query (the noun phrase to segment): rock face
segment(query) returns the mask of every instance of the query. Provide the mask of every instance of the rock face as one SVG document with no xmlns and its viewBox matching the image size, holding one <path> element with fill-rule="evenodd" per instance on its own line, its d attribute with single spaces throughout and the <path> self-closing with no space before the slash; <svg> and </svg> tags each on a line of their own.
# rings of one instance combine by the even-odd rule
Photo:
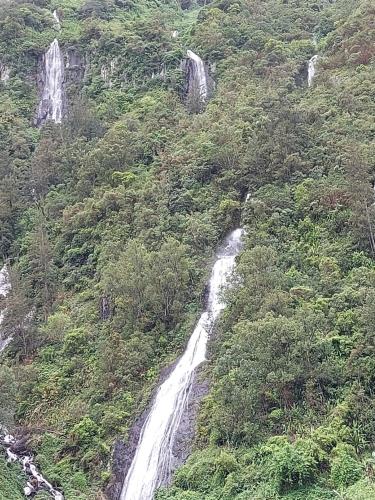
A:
<svg viewBox="0 0 375 500">
<path fill-rule="evenodd" d="M 66 49 L 63 53 L 65 64 L 65 78 L 64 83 L 68 90 L 70 85 L 75 85 L 79 84 L 84 80 L 86 73 L 86 69 L 88 65 L 86 60 L 84 56 L 77 50 L 73 47 Z"/>
<path fill-rule="evenodd" d="M 174 471 L 186 462 L 191 453 L 195 435 L 198 412 L 200 403 L 203 397 L 207 395 L 209 391 L 209 383 L 207 379 L 204 379 L 199 372 L 195 376 L 185 411 L 181 419 L 172 450 L 172 454 L 174 458 Z"/>
<path fill-rule="evenodd" d="M 120 440 L 117 440 L 114 447 L 112 458 L 112 478 L 106 490 L 106 497 L 110 500 L 119 500 L 120 498 L 123 485 L 127 472 L 131 464 L 136 449 L 143 424 L 147 416 L 146 411 L 136 422 L 133 427 L 127 444 Z"/>
</svg>

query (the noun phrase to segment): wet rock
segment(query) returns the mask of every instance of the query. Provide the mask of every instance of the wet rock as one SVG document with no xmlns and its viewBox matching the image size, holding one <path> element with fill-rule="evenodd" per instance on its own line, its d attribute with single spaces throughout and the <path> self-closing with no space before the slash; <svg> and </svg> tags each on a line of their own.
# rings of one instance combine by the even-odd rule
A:
<svg viewBox="0 0 375 500">
<path fill-rule="evenodd" d="M 110 317 L 111 313 L 109 298 L 105 296 L 102 296 L 100 300 L 100 316 L 102 320 L 106 320 Z"/>
<path fill-rule="evenodd" d="M 129 449 L 127 445 L 121 440 L 117 440 L 114 447 L 113 451 L 112 460 L 112 477 L 106 489 L 106 494 L 108 498 L 112 500 L 116 500 L 120 498 L 121 490 L 124 478 L 124 471 L 129 465 L 127 467 L 128 462 L 131 462 L 131 457 L 129 457 Z"/>
<path fill-rule="evenodd" d="M 64 50 L 63 52 L 65 64 L 65 80 L 64 82 L 66 87 L 73 85 L 80 84 L 84 80 L 86 72 L 87 64 L 86 57 L 79 52 L 76 48 L 72 47 Z"/>
<path fill-rule="evenodd" d="M 202 398 L 208 394 L 209 388 L 209 384 L 208 380 L 204 378 L 200 372 L 198 371 L 194 378 L 187 402 L 187 405 L 179 425 L 172 450 L 172 454 L 174 458 L 174 469 L 172 473 L 178 468 L 183 465 L 191 453 L 196 431 L 196 425 L 199 408 Z"/>
<path fill-rule="evenodd" d="M 18 455 L 22 455 L 27 453 L 28 444 L 29 436 L 25 435 L 16 440 L 11 444 L 9 448 L 11 452 Z"/>
<path fill-rule="evenodd" d="M 128 441 L 126 444 L 121 440 L 117 440 L 115 444 L 112 456 L 112 461 L 111 465 L 112 475 L 111 479 L 106 489 L 105 494 L 109 500 L 119 500 L 120 498 L 122 487 L 127 473 L 129 469 L 134 456 L 144 422 L 147 417 L 149 409 L 149 407 L 136 421 L 131 430 Z"/>
</svg>

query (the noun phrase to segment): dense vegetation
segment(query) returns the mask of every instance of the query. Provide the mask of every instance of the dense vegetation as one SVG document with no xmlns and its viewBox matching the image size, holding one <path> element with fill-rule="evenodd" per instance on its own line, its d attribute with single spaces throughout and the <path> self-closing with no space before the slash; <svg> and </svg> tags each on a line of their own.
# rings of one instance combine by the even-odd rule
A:
<svg viewBox="0 0 375 500">
<path fill-rule="evenodd" d="M 10 263 L 13 286 L 3 327 L 15 335 L 0 366 L 1 422 L 29 428 L 43 473 L 71 499 L 93 499 L 106 486 L 112 444 L 117 437 L 125 438 L 135 417 L 143 410 L 160 372 L 182 350 L 200 310 L 213 250 L 222 237 L 242 219 L 247 228 L 246 246 L 238 262 L 238 274 L 213 343 L 208 370 L 212 385 L 200 411 L 195 453 L 177 473 L 172 487 L 157 494 L 159 499 L 334 499 L 366 500 L 375 497 L 374 357 L 375 275 L 374 204 L 375 154 L 374 7 L 371 0 L 339 0 L 332 4 L 324 0 L 216 0 L 203 6 L 189 3 L 120 0 L 4 1 L 0 1 L 0 63 L 10 68 L 10 80 L 0 82 L 0 252 Z M 61 127 L 50 123 L 39 129 L 32 126 L 38 101 L 37 83 L 38 61 L 56 35 L 64 52 L 76 54 L 77 67 L 66 70 L 69 113 Z M 179 66 L 188 47 L 210 62 L 218 88 L 204 113 L 194 114 L 184 99 L 184 75 Z M 307 60 L 317 51 L 321 55 L 313 87 L 307 88 Z M 51 13 L 57 7 L 62 22 L 61 32 L 57 33 Z M 0 485 L 0 497 L 9 498 L 8 489 L 13 477 Z M 249 190 L 252 198 L 242 203 Z"/>
<path fill-rule="evenodd" d="M 0 457 L 0 500 L 21 500 L 24 498 L 23 491 L 24 482 L 25 478 L 22 476 L 20 468 L 16 465 L 11 465 L 6 462 L 5 458 Z"/>
</svg>

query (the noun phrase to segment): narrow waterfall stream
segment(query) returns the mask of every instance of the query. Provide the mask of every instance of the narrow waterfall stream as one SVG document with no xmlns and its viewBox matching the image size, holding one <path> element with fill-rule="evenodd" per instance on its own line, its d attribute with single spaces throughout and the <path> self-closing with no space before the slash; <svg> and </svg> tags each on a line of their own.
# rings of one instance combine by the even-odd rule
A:
<svg viewBox="0 0 375 500">
<path fill-rule="evenodd" d="M 44 68 L 45 80 L 41 99 L 39 104 L 37 116 L 37 122 L 40 123 L 44 121 L 51 120 L 57 123 L 61 123 L 63 112 L 63 92 L 64 70 L 63 56 L 60 50 L 59 44 L 56 38 L 51 44 L 44 56 Z"/>
<path fill-rule="evenodd" d="M 207 99 L 208 95 L 208 88 L 206 72 L 204 64 L 201 58 L 191 50 L 187 50 L 187 55 L 190 60 L 192 64 L 193 70 L 193 82 L 190 82 L 189 85 L 193 84 L 194 88 L 193 91 L 196 90 L 198 94 L 200 101 L 204 103 Z"/>
<path fill-rule="evenodd" d="M 149 414 L 143 426 L 134 458 L 125 479 L 120 500 L 151 500 L 156 489 L 160 486 L 168 482 L 173 468 L 173 457 L 172 453 L 173 445 L 181 418 L 185 408 L 192 382 L 194 371 L 206 358 L 207 341 L 217 318 L 226 305 L 222 297 L 222 290 L 227 284 L 235 265 L 235 259 L 241 248 L 242 243 L 243 229 L 236 229 L 227 238 L 217 253 L 217 259 L 213 267 L 209 285 L 209 295 L 206 309 L 202 314 L 191 336 L 185 351 L 166 380 L 158 389 Z"/>
<path fill-rule="evenodd" d="M 5 264 L 0 271 L 0 298 L 5 299 L 11 289 L 11 286 L 8 271 Z M 3 351 L 11 340 L 11 337 L 4 337 L 1 329 L 1 325 L 3 321 L 5 312 L 5 307 L 4 309 L 0 303 L 0 353 Z"/>
<path fill-rule="evenodd" d="M 64 500 L 62 493 L 54 488 L 40 473 L 34 463 L 32 454 L 26 450 L 25 446 L 22 441 L 18 440 L 14 436 L 10 434 L 7 428 L 0 423 L 0 443 L 5 449 L 8 462 L 19 462 L 28 478 L 26 486 L 24 488 L 24 493 L 27 497 L 32 496 L 39 491 L 48 491 L 54 500 Z M 5 264 L 0 271 L 0 296 L 5 300 L 11 289 L 11 284 L 9 274 Z M 3 321 L 6 308 L 0 303 L 0 354 L 12 339 L 9 335 L 4 338 L 1 329 L 1 325 Z"/>
<path fill-rule="evenodd" d="M 58 29 L 56 30 L 60 30 L 61 29 L 60 20 L 56 10 L 54 10 L 53 13 L 54 22 L 55 26 Z"/>
<path fill-rule="evenodd" d="M 309 60 L 308 67 L 308 86 L 311 87 L 315 76 L 316 71 L 316 67 L 319 55 L 315 55 Z"/>
</svg>

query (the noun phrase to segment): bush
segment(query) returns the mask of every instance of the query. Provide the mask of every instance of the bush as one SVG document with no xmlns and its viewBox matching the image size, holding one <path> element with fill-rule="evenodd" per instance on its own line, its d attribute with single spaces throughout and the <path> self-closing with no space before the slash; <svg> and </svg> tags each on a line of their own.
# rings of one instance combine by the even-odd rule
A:
<svg viewBox="0 0 375 500">
<path fill-rule="evenodd" d="M 85 416 L 74 426 L 71 432 L 71 437 L 74 444 L 79 445 L 87 446 L 91 444 L 93 438 L 97 437 L 99 433 L 99 428 L 97 424 L 89 417 Z"/>
<path fill-rule="evenodd" d="M 223 486 L 228 475 L 239 467 L 234 455 L 228 451 L 213 448 L 195 454 L 189 459 L 186 465 L 177 472 L 175 482 L 177 486 L 183 489 L 191 489 L 203 492 L 209 492 L 217 486 Z"/>
<path fill-rule="evenodd" d="M 350 445 L 342 443 L 336 446 L 332 452 L 333 458 L 331 462 L 331 481 L 335 487 L 345 487 L 353 484 L 360 479 L 362 468 L 361 464 L 357 461 L 354 448 Z"/>
<path fill-rule="evenodd" d="M 313 480 L 317 472 L 317 453 L 318 447 L 308 440 L 300 440 L 295 443 L 290 443 L 286 437 L 277 436 L 269 439 L 266 444 L 260 447 L 260 453 L 261 459 L 264 469 L 264 473 L 274 485 L 276 491 L 280 493 L 284 492 L 291 488 L 305 484 Z"/>
</svg>

